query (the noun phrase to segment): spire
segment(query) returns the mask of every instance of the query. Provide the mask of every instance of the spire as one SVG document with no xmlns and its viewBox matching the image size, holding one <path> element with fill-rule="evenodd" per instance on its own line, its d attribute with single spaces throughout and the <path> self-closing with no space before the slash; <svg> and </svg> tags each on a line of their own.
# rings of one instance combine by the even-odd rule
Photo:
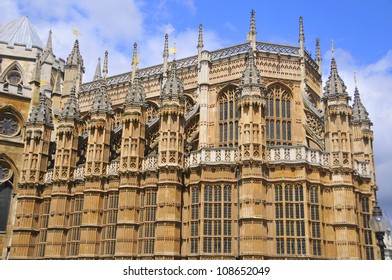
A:
<svg viewBox="0 0 392 280">
<path fill-rule="evenodd" d="M 300 16 L 299 21 L 299 41 L 303 41 L 303 42 L 305 41 L 304 30 L 303 22 L 303 18 L 304 17 Z"/>
<path fill-rule="evenodd" d="M 165 36 L 164 49 L 163 53 L 163 57 L 164 59 L 169 57 L 169 53 L 168 42 L 168 35 L 166 32 Z"/>
<path fill-rule="evenodd" d="M 305 41 L 304 31 L 303 20 L 302 16 L 300 16 L 299 21 L 299 34 L 300 52 L 300 56 L 303 57 L 304 57 L 305 53 L 305 49 L 304 45 Z"/>
<path fill-rule="evenodd" d="M 100 60 L 101 60 L 99 56 L 95 72 L 93 79 L 93 81 L 95 81 L 101 79 L 102 79 L 101 72 L 101 65 Z"/>
<path fill-rule="evenodd" d="M 108 72 L 108 52 L 106 49 L 105 53 L 103 67 L 103 79 L 105 79 L 106 80 Z"/>
<path fill-rule="evenodd" d="M 320 39 L 318 38 L 316 38 L 316 62 L 319 67 L 319 71 L 318 71 L 321 75 L 322 73 L 322 59 L 320 47 Z"/>
<path fill-rule="evenodd" d="M 45 62 L 53 64 L 54 62 L 54 58 L 52 44 L 52 32 L 50 29 L 49 33 L 47 43 L 45 48 L 43 52 L 42 59 L 43 62 Z"/>
<path fill-rule="evenodd" d="M 356 82 L 356 75 L 354 72 L 355 90 L 354 94 L 353 111 L 352 117 L 353 119 L 353 123 L 361 123 L 368 124 L 369 126 L 373 125 L 371 121 L 368 116 L 369 115 L 366 109 L 362 103 L 360 97 Z"/>
<path fill-rule="evenodd" d="M 145 106 L 145 94 L 144 89 L 140 82 L 139 72 L 136 68 L 134 77 L 129 89 L 128 93 L 126 97 L 126 101 L 125 104 L 128 105 L 138 105 Z"/>
<path fill-rule="evenodd" d="M 326 97 L 333 96 L 342 95 L 346 97 L 349 97 L 346 90 L 346 87 L 343 80 L 341 78 L 338 73 L 336 61 L 334 55 L 334 49 L 333 40 L 332 43 L 332 55 L 331 66 L 330 75 L 328 79 L 324 88 L 324 96 Z"/>
<path fill-rule="evenodd" d="M 70 55 L 68 56 L 66 64 L 69 65 L 77 65 L 81 64 L 82 68 L 83 66 L 83 60 L 80 54 L 79 45 L 79 43 L 77 39 L 76 39 L 72 50 Z"/>
<path fill-rule="evenodd" d="M 169 53 L 168 42 L 168 35 L 166 32 L 165 37 L 164 45 L 163 58 L 163 73 L 164 83 L 165 81 L 166 76 L 167 78 L 168 64 Z"/>
<path fill-rule="evenodd" d="M 248 35 L 248 40 L 250 41 L 250 45 L 254 52 L 255 50 L 256 52 L 256 34 L 257 34 L 256 30 L 255 13 L 254 9 L 252 9 L 251 14 L 250 27 Z"/>
<path fill-rule="evenodd" d="M 104 113 L 113 114 L 111 101 L 107 94 L 107 83 L 104 79 L 101 83 L 97 93 L 93 101 L 91 113 Z"/>
<path fill-rule="evenodd" d="M 199 49 L 203 49 L 204 45 L 203 40 L 203 27 L 201 23 L 199 26 L 198 42 L 197 48 Z"/>
<path fill-rule="evenodd" d="M 171 65 L 171 70 L 168 77 L 167 81 L 164 86 L 161 95 L 161 99 L 181 99 L 183 94 L 184 88 L 182 83 L 180 80 L 176 75 L 176 60 L 174 59 Z"/>
<path fill-rule="evenodd" d="M 80 117 L 80 110 L 77 98 L 76 97 L 75 91 L 76 91 L 75 87 L 72 87 L 70 93 L 69 97 L 66 102 L 60 114 L 59 119 L 75 119 L 79 121 L 81 120 Z"/>
<path fill-rule="evenodd" d="M 137 69 L 138 62 L 137 51 L 137 44 L 135 41 L 133 49 L 132 66 L 132 70 L 131 83 L 133 83 Z"/>
<path fill-rule="evenodd" d="M 52 112 L 47 103 L 46 97 L 42 90 L 40 93 L 39 102 L 36 106 L 32 108 L 31 112 L 28 119 L 27 124 L 43 124 L 49 126 L 53 129 Z"/>
<path fill-rule="evenodd" d="M 52 52 L 53 51 L 52 44 L 52 32 L 53 31 L 49 30 L 49 33 L 47 42 L 45 50 Z"/>
</svg>

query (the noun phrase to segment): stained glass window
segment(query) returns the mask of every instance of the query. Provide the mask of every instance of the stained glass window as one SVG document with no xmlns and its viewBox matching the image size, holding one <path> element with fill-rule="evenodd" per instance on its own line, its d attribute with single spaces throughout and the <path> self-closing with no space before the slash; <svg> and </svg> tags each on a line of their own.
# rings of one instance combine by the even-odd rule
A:
<svg viewBox="0 0 392 280">
<path fill-rule="evenodd" d="M 268 91 L 267 95 L 267 99 L 265 112 L 266 120 L 266 129 L 267 145 L 291 145 L 291 122 L 290 115 L 291 117 L 290 109 L 291 95 L 287 89 L 279 85 L 273 85 Z"/>
</svg>

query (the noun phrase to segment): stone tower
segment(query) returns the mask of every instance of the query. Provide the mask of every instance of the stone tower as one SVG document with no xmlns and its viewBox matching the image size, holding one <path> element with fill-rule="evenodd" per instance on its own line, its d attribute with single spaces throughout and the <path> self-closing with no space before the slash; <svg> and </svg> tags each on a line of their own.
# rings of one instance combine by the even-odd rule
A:
<svg viewBox="0 0 392 280">
<path fill-rule="evenodd" d="M 336 61 L 332 56 L 330 75 L 327 81 L 324 89 L 325 123 L 325 148 L 330 154 L 332 177 L 335 184 L 331 187 L 331 191 L 326 196 L 326 201 L 328 201 L 328 205 L 337 211 L 341 211 L 343 215 L 335 215 L 330 222 L 334 226 L 325 228 L 328 236 L 334 232 L 336 236 L 336 241 L 339 245 L 336 253 L 338 258 L 351 258 L 358 254 L 355 244 L 356 240 L 356 227 L 355 222 L 356 218 L 355 211 L 355 196 L 353 186 L 348 182 L 351 182 L 351 174 L 350 170 L 353 164 L 351 146 L 351 125 L 352 109 L 349 104 L 350 97 L 347 92 L 345 84 L 338 73 Z M 332 52 L 334 50 L 332 45 Z"/>
<path fill-rule="evenodd" d="M 239 256 L 251 256 L 262 255 L 265 253 L 267 244 L 268 222 L 266 203 L 267 198 L 266 196 L 267 192 L 264 180 L 264 168 L 266 143 L 265 126 L 265 102 L 266 88 L 261 79 L 261 75 L 255 64 L 255 47 L 256 33 L 254 11 L 252 10 L 250 29 L 250 45 L 245 69 L 242 75 L 241 83 L 239 87 L 240 94 L 240 98 L 238 106 L 240 111 L 239 136 L 239 150 L 241 181 L 239 193 L 240 212 L 239 216 L 240 240 Z"/>
<path fill-rule="evenodd" d="M 159 153 L 158 160 L 159 178 L 157 196 L 156 231 L 156 237 L 155 252 L 156 258 L 171 259 L 177 259 L 180 257 L 181 225 L 181 204 L 182 177 L 184 158 L 184 108 L 183 85 L 176 73 L 176 61 L 171 62 L 171 69 L 167 80 L 161 92 L 161 106 L 159 111 L 160 121 L 160 138 L 158 152 Z"/>
<path fill-rule="evenodd" d="M 144 206 L 144 200 L 140 206 L 140 186 L 143 175 L 141 170 L 146 144 L 145 136 L 146 122 L 146 111 L 145 94 L 144 89 L 141 85 L 137 67 L 137 43 L 134 44 L 132 71 L 129 88 L 127 94 L 122 117 L 122 140 L 120 165 L 119 208 L 123 210 L 118 213 L 117 232 L 117 241 L 116 258 L 136 258 L 138 253 L 137 247 L 138 243 L 138 231 L 148 230 L 151 225 L 151 221 L 145 225 L 145 220 L 143 216 L 139 220 L 138 209 Z M 146 242 L 145 247 L 147 250 L 151 245 Z M 142 196 L 144 197 L 144 191 Z"/>
<path fill-rule="evenodd" d="M 71 52 L 66 61 L 66 64 L 64 68 L 64 84 L 61 96 L 60 109 L 62 109 L 67 101 L 70 94 L 72 88 L 75 87 L 76 94 L 78 94 L 80 85 L 82 83 L 82 79 L 84 71 L 83 60 L 80 54 L 79 45 L 79 41 L 75 40 L 73 48 Z"/>
<path fill-rule="evenodd" d="M 73 87 L 67 100 L 58 118 L 58 125 L 56 134 L 56 143 L 57 143 L 54 168 L 53 173 L 51 199 L 44 198 L 44 203 L 50 206 L 49 213 L 44 213 L 49 215 L 46 240 L 47 241 L 45 257 L 52 259 L 57 259 L 64 258 L 66 254 L 66 240 L 71 240 L 75 234 L 73 229 L 67 227 L 75 222 L 71 219 L 71 223 L 68 223 L 68 219 L 69 211 L 68 206 L 74 203 L 74 199 L 70 198 L 74 186 L 73 181 L 76 170 L 76 165 L 78 154 L 77 148 L 78 146 L 78 136 L 81 132 L 81 124 L 80 111 L 75 92 L 75 87 Z"/>
<path fill-rule="evenodd" d="M 99 244 L 95 240 L 100 239 L 102 230 L 102 215 L 101 210 L 104 205 L 104 199 L 105 195 L 109 195 L 104 192 L 104 187 L 106 180 L 106 176 L 107 167 L 109 162 L 110 148 L 111 123 L 113 114 L 111 101 L 107 94 L 107 83 L 105 75 L 100 81 L 100 85 L 92 104 L 91 117 L 88 122 L 88 137 L 85 173 L 86 182 L 83 193 L 84 193 L 83 212 L 80 242 L 80 256 L 83 258 L 95 258 L 99 253 Z M 115 195 L 112 200 L 113 204 L 118 200 L 118 195 Z M 106 55 L 104 64 L 107 64 L 107 57 Z"/>
<path fill-rule="evenodd" d="M 20 211 L 16 213 L 16 218 L 14 228 L 14 236 L 12 240 L 12 248 L 10 256 L 14 258 L 33 259 L 37 257 L 36 249 L 35 247 L 46 227 L 39 223 L 43 205 L 42 194 L 44 190 L 45 180 L 45 176 L 47 171 L 51 133 L 53 129 L 52 113 L 45 95 L 41 90 L 39 102 L 32 110 L 26 123 L 25 138 L 25 143 L 23 155 L 23 163 L 21 180 L 19 184 L 19 194 L 17 207 Z"/>
</svg>

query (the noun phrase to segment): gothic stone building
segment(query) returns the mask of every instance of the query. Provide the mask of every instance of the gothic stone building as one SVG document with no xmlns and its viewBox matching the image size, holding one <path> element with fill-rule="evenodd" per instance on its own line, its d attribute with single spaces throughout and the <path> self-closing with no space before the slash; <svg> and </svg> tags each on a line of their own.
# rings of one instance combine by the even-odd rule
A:
<svg viewBox="0 0 392 280">
<path fill-rule="evenodd" d="M 50 35 L 41 59 L 36 59 L 30 69 L 11 66 L 1 72 L 1 95 L 10 105 L 2 105 L 1 140 L 16 141 L 20 152 L 15 161 L 7 151 L 1 153 L 1 221 L 3 258 L 16 259 L 368 259 L 379 258 L 373 235 L 368 224 L 375 201 L 375 186 L 372 124 L 355 88 L 353 105 L 338 72 L 335 57 L 331 62 L 330 76 L 322 89 L 320 45 L 317 39 L 315 60 L 305 51 L 302 18 L 300 18 L 299 46 L 285 46 L 256 41 L 255 15 L 252 10 L 248 43 L 213 51 L 204 50 L 202 25 L 199 30 L 196 56 L 169 61 L 168 36 L 164 39 L 163 64 L 142 69 L 137 68 L 137 46 L 134 44 L 132 72 L 108 77 L 108 56 L 106 52 L 102 72 L 99 61 L 93 82 L 82 84 L 83 62 L 77 41 L 63 66 L 51 67 L 53 84 L 43 85 L 37 82 L 51 77 L 44 71 L 47 53 L 53 58 Z M 27 87 L 30 74 L 30 96 L 36 98 L 26 119 L 27 105 L 21 109 L 22 97 L 10 94 L 12 83 L 9 73 L 16 72 L 23 78 L 22 92 Z M 17 118 L 18 134 L 7 132 L 7 120 Z M 57 79 L 63 83 L 59 90 L 56 84 Z M 7 80 L 9 91 L 4 89 Z"/>
</svg>

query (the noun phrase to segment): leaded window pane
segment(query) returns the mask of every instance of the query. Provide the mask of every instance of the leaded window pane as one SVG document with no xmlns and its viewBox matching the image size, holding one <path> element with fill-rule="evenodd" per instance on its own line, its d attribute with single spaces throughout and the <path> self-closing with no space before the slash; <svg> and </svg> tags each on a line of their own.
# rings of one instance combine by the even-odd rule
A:
<svg viewBox="0 0 392 280">
<path fill-rule="evenodd" d="M 0 185 L 0 231 L 6 231 L 8 219 L 11 196 L 12 190 L 10 182 L 6 182 Z"/>
</svg>

